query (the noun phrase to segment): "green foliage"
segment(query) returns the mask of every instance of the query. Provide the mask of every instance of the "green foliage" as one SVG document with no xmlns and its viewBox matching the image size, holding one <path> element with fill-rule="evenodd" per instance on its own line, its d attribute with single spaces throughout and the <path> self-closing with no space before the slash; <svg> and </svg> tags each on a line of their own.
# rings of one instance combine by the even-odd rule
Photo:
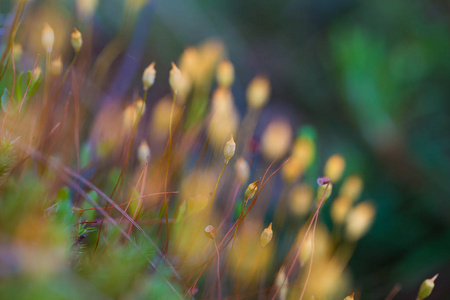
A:
<svg viewBox="0 0 450 300">
<path fill-rule="evenodd" d="M 31 79 L 32 72 L 28 70 L 26 80 L 24 83 L 24 73 L 20 72 L 17 76 L 14 88 L 14 95 L 15 96 L 11 97 L 11 93 L 9 89 L 5 87 L 1 96 L 1 108 L 5 113 L 8 108 L 8 102 L 9 104 L 9 109 L 15 112 L 17 111 L 23 99 L 24 100 L 24 104 L 33 96 L 39 87 L 41 83 L 41 75 L 35 76 Z M 25 91 L 27 93 L 25 96 Z"/>
<path fill-rule="evenodd" d="M 15 156 L 13 148 L 13 144 L 7 140 L 3 138 L 0 142 L 0 187 L 4 185 L 8 178 L 10 172 L 15 162 Z"/>
</svg>

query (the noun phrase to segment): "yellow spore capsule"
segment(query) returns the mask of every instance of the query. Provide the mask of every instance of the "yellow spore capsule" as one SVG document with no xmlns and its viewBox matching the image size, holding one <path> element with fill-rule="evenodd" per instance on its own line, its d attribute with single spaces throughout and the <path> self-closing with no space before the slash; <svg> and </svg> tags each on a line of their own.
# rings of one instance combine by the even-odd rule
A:
<svg viewBox="0 0 450 300">
<path fill-rule="evenodd" d="M 433 278 L 429 279 L 426 279 L 422 284 L 419 291 L 418 295 L 417 300 L 421 300 L 427 298 L 432 292 L 435 286 L 434 280 L 435 281 L 439 274 L 436 274 Z"/>
<path fill-rule="evenodd" d="M 263 248 L 267 246 L 267 244 L 269 244 L 272 239 L 273 235 L 272 224 L 271 222 L 270 225 L 266 228 L 264 230 L 261 235 L 260 239 L 261 243 L 261 245 Z"/>
<path fill-rule="evenodd" d="M 243 157 L 241 157 L 236 161 L 235 166 L 235 171 L 236 177 L 240 184 L 244 184 L 247 182 L 250 172 L 249 164 L 247 162 Z"/>
<path fill-rule="evenodd" d="M 234 73 L 234 69 L 233 64 L 229 61 L 222 61 L 219 65 L 217 69 L 217 73 L 216 75 L 218 83 L 221 87 L 228 88 L 233 84 L 235 75 Z"/>
<path fill-rule="evenodd" d="M 172 89 L 175 94 L 177 94 L 180 87 L 181 75 L 182 77 L 181 72 L 175 64 L 175 63 L 172 62 L 172 68 L 169 75 L 169 82 Z"/>
<path fill-rule="evenodd" d="M 23 51 L 22 45 L 17 43 L 14 43 L 13 46 L 13 57 L 15 61 L 19 61 L 21 58 Z"/>
<path fill-rule="evenodd" d="M 351 241 L 355 241 L 359 240 L 362 236 L 366 234 L 370 228 L 373 222 L 375 214 L 375 209 L 373 204 L 369 201 L 365 201 L 360 203 L 351 210 L 348 215 L 345 230 L 345 235 L 347 240 Z"/>
<path fill-rule="evenodd" d="M 253 182 L 249 184 L 244 194 L 244 200 L 248 200 L 253 198 L 257 190 L 257 185 L 259 184 L 259 180 L 254 182 Z"/>
<path fill-rule="evenodd" d="M 261 146 L 263 155 L 269 160 L 273 160 L 281 157 L 286 154 L 291 144 L 292 137 L 293 133 L 292 132 L 291 126 L 288 121 L 282 120 L 275 120 L 268 125 L 263 134 L 261 141 Z"/>
<path fill-rule="evenodd" d="M 354 300 L 354 293 L 350 294 L 352 295 L 347 296 L 344 300 Z"/>
<path fill-rule="evenodd" d="M 76 3 L 77 10 L 81 17 L 85 19 L 87 19 L 91 18 L 95 11 L 98 5 L 98 0 L 77 0 Z"/>
<path fill-rule="evenodd" d="M 60 75 L 62 71 L 63 65 L 61 58 L 61 56 L 59 56 L 59 57 L 53 60 L 52 61 L 50 65 L 50 71 L 52 76 L 56 76 Z"/>
<path fill-rule="evenodd" d="M 360 196 L 363 189 L 363 181 L 360 177 L 356 175 L 352 175 L 345 179 L 339 191 L 340 195 L 347 197 L 353 202 L 357 200 Z"/>
<path fill-rule="evenodd" d="M 138 159 L 140 163 L 141 164 L 143 165 L 150 160 L 150 149 L 146 141 L 142 141 L 138 149 Z"/>
<path fill-rule="evenodd" d="M 332 192 L 332 184 L 330 183 L 327 184 L 319 185 L 317 191 L 316 199 L 319 203 L 321 200 L 323 196 L 323 202 L 325 202 L 330 196 Z M 328 184 L 328 188 L 327 186 Z"/>
<path fill-rule="evenodd" d="M 335 224 L 341 224 L 344 222 L 348 212 L 351 208 L 352 202 L 348 197 L 343 196 L 339 196 L 338 198 L 333 201 L 330 214 L 332 219 Z"/>
<path fill-rule="evenodd" d="M 312 201 L 314 197 L 314 191 L 312 187 L 308 184 L 298 184 L 291 189 L 290 196 L 290 210 L 294 215 L 303 216 L 310 210 Z"/>
<path fill-rule="evenodd" d="M 74 28 L 74 30 L 71 35 L 71 39 L 72 47 L 73 47 L 75 52 L 79 52 L 80 48 L 81 49 L 83 41 L 82 40 L 82 36 L 81 32 Z"/>
<path fill-rule="evenodd" d="M 279 272 L 275 280 L 275 284 L 277 288 L 281 288 L 279 295 L 279 300 L 286 300 L 287 298 L 289 282 L 288 278 L 286 276 L 285 269 L 286 268 L 282 267 Z"/>
<path fill-rule="evenodd" d="M 45 23 L 44 26 L 42 33 L 41 40 L 42 44 L 44 48 L 47 53 L 51 53 L 53 47 L 54 41 L 54 32 L 52 27 L 47 23 Z"/>
<path fill-rule="evenodd" d="M 211 225 L 207 225 L 205 229 L 205 233 L 207 237 L 214 240 L 216 232 L 214 227 Z"/>
<path fill-rule="evenodd" d="M 333 183 L 338 182 L 341 177 L 345 168 L 345 160 L 341 155 L 337 154 L 336 154 L 334 155 L 333 155 L 328 159 L 324 168 L 324 174 L 330 178 Z"/>
<path fill-rule="evenodd" d="M 236 144 L 234 140 L 232 134 L 231 137 L 229 141 L 226 144 L 224 148 L 224 153 L 225 161 L 227 164 L 229 160 L 234 156 L 236 147 Z"/>
<path fill-rule="evenodd" d="M 142 76 L 143 88 L 144 90 L 148 90 L 154 83 L 156 75 L 155 64 L 155 62 L 152 62 L 144 71 Z"/>
<path fill-rule="evenodd" d="M 260 109 L 266 105 L 269 99 L 270 95 L 270 83 L 267 77 L 263 76 L 256 76 L 250 83 L 247 89 L 246 96 L 249 107 L 253 109 Z"/>
</svg>

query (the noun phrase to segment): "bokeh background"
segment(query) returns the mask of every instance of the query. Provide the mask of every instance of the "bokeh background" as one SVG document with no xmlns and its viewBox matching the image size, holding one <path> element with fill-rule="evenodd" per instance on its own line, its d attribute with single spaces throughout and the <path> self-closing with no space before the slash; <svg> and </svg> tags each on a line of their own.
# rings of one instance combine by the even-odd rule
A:
<svg viewBox="0 0 450 300">
<path fill-rule="evenodd" d="M 135 24 L 130 24 L 129 43 L 112 67 L 116 79 L 99 87 L 102 101 L 109 102 L 133 91 L 140 81 L 142 71 L 149 61 L 157 61 L 158 75 L 150 102 L 163 96 L 170 90 L 166 81 L 171 61 L 176 60 L 185 48 L 211 38 L 221 39 L 226 46 L 228 58 L 235 64 L 236 80 L 233 88 L 236 104 L 242 115 L 245 108 L 245 89 L 254 74 L 261 73 L 268 75 L 272 84 L 272 98 L 264 111 L 256 132 L 261 132 L 270 121 L 276 118 L 288 118 L 294 129 L 306 124 L 314 125 L 318 134 L 318 161 L 323 163 L 330 155 L 341 152 L 347 160 L 346 174 L 359 173 L 365 181 L 363 198 L 372 199 L 378 208 L 374 227 L 359 243 L 349 265 L 353 273 L 353 284 L 362 294 L 364 299 L 383 299 L 396 284 L 403 286 L 396 299 L 414 299 L 421 281 L 440 272 L 432 299 L 447 299 L 450 294 L 450 25 L 450 5 L 448 1 L 390 0 L 367 1 L 359 0 L 258 0 L 152 0 L 144 1 Z M 119 33 L 124 23 L 123 13 L 132 1 L 102 0 L 94 16 L 93 48 L 99 51 Z M 32 1 L 25 13 L 40 16 L 55 13 L 67 21 L 67 27 L 75 23 L 74 1 Z M 13 7 L 13 1 L 1 0 L 0 5 L 0 22 L 5 22 Z M 325 208 L 324 221 L 330 222 Z M 40 39 L 40 30 L 35 35 Z"/>
</svg>

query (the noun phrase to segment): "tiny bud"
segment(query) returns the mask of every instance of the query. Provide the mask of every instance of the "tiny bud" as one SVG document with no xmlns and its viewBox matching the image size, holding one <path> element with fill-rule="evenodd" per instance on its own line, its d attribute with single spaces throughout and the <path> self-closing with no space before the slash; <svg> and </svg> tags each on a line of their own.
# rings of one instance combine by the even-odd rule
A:
<svg viewBox="0 0 450 300">
<path fill-rule="evenodd" d="M 146 141 L 142 141 L 138 149 L 138 159 L 139 161 L 142 165 L 149 161 L 150 157 L 150 149 Z"/>
<path fill-rule="evenodd" d="M 217 69 L 217 73 L 216 75 L 219 86 L 226 88 L 229 88 L 233 83 L 235 74 L 234 73 L 234 68 L 231 62 L 227 61 L 222 61 L 219 65 Z"/>
<path fill-rule="evenodd" d="M 187 47 L 183 52 L 180 58 L 180 62 L 179 63 L 181 71 L 182 69 L 183 74 L 187 73 L 189 77 L 191 77 L 193 80 L 196 79 L 199 72 L 199 65 L 201 60 L 200 55 L 196 47 Z"/>
<path fill-rule="evenodd" d="M 51 26 L 47 23 L 45 23 L 44 26 L 42 33 L 41 40 L 43 46 L 46 52 L 49 53 L 51 52 L 53 47 L 54 41 L 54 32 Z"/>
<path fill-rule="evenodd" d="M 417 300 L 421 300 L 427 298 L 432 292 L 435 286 L 434 280 L 435 281 L 439 274 L 436 274 L 433 278 L 429 279 L 426 279 L 421 285 L 418 295 Z"/>
<path fill-rule="evenodd" d="M 326 177 L 321 177 L 317 179 L 317 183 L 318 185 L 322 185 L 329 184 L 331 181 L 329 177 L 325 176 Z"/>
<path fill-rule="evenodd" d="M 327 184 L 319 185 L 317 190 L 317 194 L 316 198 L 318 202 L 320 202 L 323 196 L 323 202 L 325 202 L 330 196 L 332 192 L 332 184 L 330 183 Z"/>
<path fill-rule="evenodd" d="M 75 52 L 78 52 L 80 49 L 82 45 L 82 36 L 81 32 L 74 28 L 74 30 L 71 35 L 71 39 L 72 47 L 73 47 Z"/>
<path fill-rule="evenodd" d="M 354 293 L 350 294 L 352 295 L 347 296 L 344 300 L 354 300 Z"/>
<path fill-rule="evenodd" d="M 224 153 L 225 161 L 227 164 L 229 160 L 234 156 L 236 147 L 236 144 L 234 140 L 232 134 L 231 137 L 229 141 L 226 144 L 224 148 Z"/>
<path fill-rule="evenodd" d="M 341 177 L 345 168 L 345 161 L 343 157 L 341 155 L 335 154 L 330 157 L 327 161 L 324 168 L 324 174 L 330 178 L 333 183 L 338 182 Z"/>
<path fill-rule="evenodd" d="M 178 87 L 177 96 L 176 101 L 178 105 L 183 106 L 186 101 L 189 94 L 192 88 L 192 84 L 193 84 L 192 80 L 187 73 L 182 73 Z"/>
<path fill-rule="evenodd" d="M 356 241 L 360 239 L 364 234 L 366 234 L 373 222 L 374 217 L 375 213 L 375 209 L 372 203 L 368 201 L 360 203 L 351 210 L 348 215 L 347 220 L 345 231 L 346 239 L 350 241 Z"/>
<path fill-rule="evenodd" d="M 269 244 L 272 239 L 273 235 L 272 227 L 272 223 L 270 223 L 270 225 L 266 228 L 263 231 L 260 238 L 261 245 L 263 248 L 268 244 Z"/>
<path fill-rule="evenodd" d="M 175 94 L 178 92 L 181 79 L 181 72 L 173 62 L 172 63 L 172 68 L 169 75 L 169 82 L 172 89 Z"/>
<path fill-rule="evenodd" d="M 214 240 L 216 232 L 214 227 L 211 225 L 207 225 L 205 229 L 205 233 L 207 237 Z"/>
<path fill-rule="evenodd" d="M 246 201 L 253 198 L 257 190 L 257 185 L 259 184 L 259 180 L 254 182 L 253 182 L 249 184 L 244 194 L 244 200 Z"/>
<path fill-rule="evenodd" d="M 247 89 L 246 97 L 248 105 L 253 109 L 260 109 L 265 106 L 269 98 L 270 94 L 270 82 L 266 77 L 262 76 L 257 76 L 252 80 Z"/>
<path fill-rule="evenodd" d="M 59 57 L 51 61 L 50 69 L 51 75 L 56 76 L 60 75 L 62 71 L 63 66 L 61 58 L 61 56 L 59 56 Z"/>
<path fill-rule="evenodd" d="M 155 66 L 155 62 L 152 62 L 144 71 L 142 76 L 143 86 L 144 90 L 148 90 L 154 83 L 156 74 L 156 71 L 154 67 Z"/>
<path fill-rule="evenodd" d="M 244 184 L 247 182 L 249 175 L 250 171 L 249 166 L 245 159 L 241 157 L 236 161 L 235 167 L 235 171 L 237 180 L 241 183 L 239 184 Z"/>
</svg>

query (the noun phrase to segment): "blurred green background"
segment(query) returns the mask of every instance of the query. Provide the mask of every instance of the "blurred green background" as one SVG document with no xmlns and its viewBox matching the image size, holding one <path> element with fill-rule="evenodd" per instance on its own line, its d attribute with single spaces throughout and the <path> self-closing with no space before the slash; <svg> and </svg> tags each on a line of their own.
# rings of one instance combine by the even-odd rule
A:
<svg viewBox="0 0 450 300">
<path fill-rule="evenodd" d="M 170 62 L 177 59 L 185 47 L 198 44 L 211 36 L 220 39 L 226 44 L 229 59 L 234 63 L 237 76 L 233 91 L 238 109 L 245 110 L 245 86 L 257 72 L 269 75 L 272 85 L 272 96 L 260 126 L 264 127 L 273 117 L 283 115 L 290 119 L 294 127 L 309 123 L 318 129 L 319 160 L 323 162 L 333 153 L 343 153 L 348 163 L 346 174 L 360 173 L 365 181 L 364 198 L 373 199 L 377 206 L 376 222 L 368 235 L 361 240 L 350 263 L 354 276 L 354 286 L 362 291 L 363 299 L 384 299 L 395 284 L 401 284 L 402 289 L 396 299 L 413 299 L 422 280 L 440 272 L 432 299 L 447 299 L 450 294 L 450 158 L 450 5 L 448 1 L 386 0 L 373 1 L 353 0 L 258 0 L 155 0 L 143 5 L 128 50 L 116 63 L 115 70 L 120 74 L 123 69 L 132 76 L 113 87 L 115 93 L 125 93 L 133 90 L 140 78 L 140 74 L 149 61 L 157 61 L 158 80 L 165 89 L 155 86 L 154 97 L 162 96 L 169 91 L 166 82 Z M 94 18 L 94 47 L 100 51 L 119 30 L 124 1 L 103 0 Z M 33 1 L 28 10 L 46 3 L 68 17 L 68 22 L 77 23 L 73 13 L 74 1 Z M 12 1 L 2 0 L 0 4 L 2 23 L 12 8 Z M 111 88 L 105 88 L 105 93 L 112 93 Z"/>
</svg>

